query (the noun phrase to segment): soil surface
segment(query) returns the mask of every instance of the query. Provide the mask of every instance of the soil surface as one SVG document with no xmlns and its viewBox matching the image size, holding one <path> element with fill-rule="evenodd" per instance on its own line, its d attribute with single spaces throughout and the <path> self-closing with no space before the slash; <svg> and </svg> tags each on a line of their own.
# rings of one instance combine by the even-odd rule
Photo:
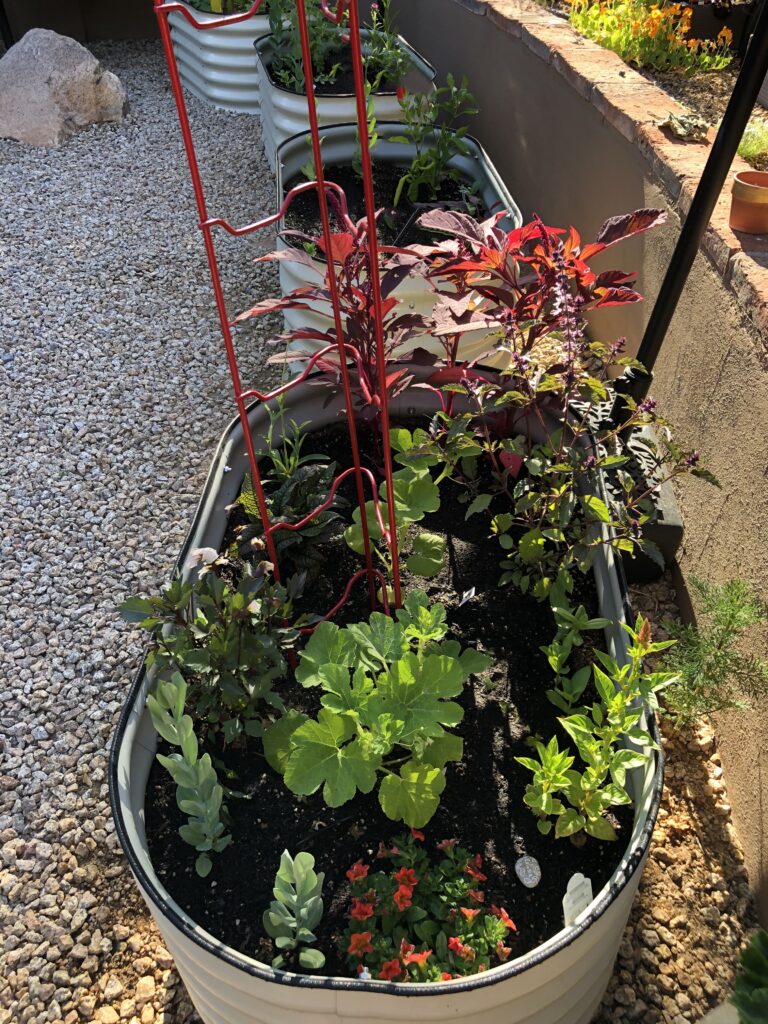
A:
<svg viewBox="0 0 768 1024">
<path fill-rule="evenodd" d="M 432 201 L 427 195 L 415 202 L 409 199 L 405 188 L 396 207 L 394 201 L 399 181 L 409 168 L 407 162 L 400 165 L 373 160 L 375 208 L 384 210 L 378 221 L 380 243 L 387 245 L 429 244 L 436 237 L 420 228 L 416 223 L 418 216 L 427 210 L 437 207 L 463 209 L 479 217 L 484 214 L 484 208 L 478 197 L 471 194 L 471 186 L 447 177 L 441 184 L 439 199 Z M 326 180 L 339 185 L 345 194 L 351 219 L 356 221 L 365 216 L 366 212 L 362 180 L 350 165 L 329 165 L 324 168 Z M 312 190 L 296 195 L 285 216 L 285 226 L 316 237 L 321 236 L 322 230 L 316 192 Z M 305 175 L 298 175 L 285 183 L 284 193 L 307 180 Z"/>
<path fill-rule="evenodd" d="M 556 730 L 556 710 L 544 694 L 552 673 L 538 647 L 550 641 L 554 632 L 550 608 L 511 589 L 497 590 L 501 549 L 487 534 L 487 519 L 478 515 L 465 522 L 458 489 L 443 489 L 441 510 L 423 520 L 423 527 L 447 538 L 447 565 L 438 576 L 426 582 L 404 573 L 404 590 L 422 586 L 433 600 L 446 604 L 451 637 L 494 655 L 494 668 L 468 685 L 459 701 L 465 712 L 460 732 L 466 740 L 464 761 L 448 768 L 448 783 L 437 813 L 425 829 L 428 845 L 452 836 L 485 859 L 487 901 L 505 905 L 519 927 L 513 950 L 516 956 L 534 947 L 562 928 L 562 899 L 570 876 L 578 870 L 592 879 L 595 893 L 607 881 L 623 851 L 631 828 L 632 808 L 616 809 L 621 838 L 615 845 L 588 838 L 583 847 L 539 835 L 534 816 L 523 806 L 522 795 L 531 773 L 514 762 L 514 755 L 531 754 L 524 740 L 533 733 L 548 739 Z M 153 860 L 163 881 L 177 901 L 206 929 L 240 951 L 269 962 L 274 954 L 261 926 L 262 911 L 267 907 L 281 850 L 309 850 L 325 874 L 326 915 L 318 931 L 329 974 L 349 974 L 349 968 L 336 953 L 336 940 L 346 923 L 349 889 L 344 872 L 358 857 L 368 861 L 380 843 L 403 833 L 404 827 L 386 819 L 375 795 L 359 796 L 336 810 L 326 807 L 319 793 L 307 798 L 295 798 L 252 743 L 247 749 L 213 750 L 232 773 L 229 784 L 246 798 L 229 800 L 234 841 L 216 860 L 212 877 L 201 881 L 193 870 L 194 854 L 176 833 L 185 818 L 176 808 L 173 782 L 155 762 L 147 792 L 147 832 Z M 340 595 L 358 556 L 350 557 L 342 537 L 327 545 L 325 582 L 312 592 L 314 611 L 324 612 Z M 334 427 L 313 438 L 313 443 L 344 468 L 349 459 L 346 432 Z M 530 892 L 521 885 L 512 870 L 516 859 L 524 853 L 536 857 L 544 869 L 542 883 Z M 287 682 L 281 693 L 287 704 L 310 713 L 317 712 L 318 695 Z M 335 619 L 340 623 L 368 618 L 367 593 L 361 580 L 348 606 Z M 360 432 L 364 463 L 375 470 L 377 459 L 371 433 Z M 595 615 L 598 609 L 592 580 L 585 581 L 577 598 Z"/>
</svg>

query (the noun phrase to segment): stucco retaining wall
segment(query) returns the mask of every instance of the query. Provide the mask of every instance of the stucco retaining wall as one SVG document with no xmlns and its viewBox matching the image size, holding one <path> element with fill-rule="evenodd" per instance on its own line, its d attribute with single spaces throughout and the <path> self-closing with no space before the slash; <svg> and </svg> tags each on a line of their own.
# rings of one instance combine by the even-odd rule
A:
<svg viewBox="0 0 768 1024">
<path fill-rule="evenodd" d="M 488 151 L 525 216 L 537 211 L 550 224 L 575 224 L 588 240 L 608 216 L 644 206 L 664 206 L 671 211 L 666 227 L 607 253 L 605 265 L 641 268 L 640 289 L 650 301 L 630 309 L 607 311 L 594 318 L 592 329 L 608 338 L 624 333 L 636 349 L 680 229 L 680 213 L 685 213 L 703 168 L 710 144 L 680 142 L 657 126 L 669 112 L 681 109 L 672 99 L 613 54 L 578 36 L 563 20 L 524 0 L 396 0 L 400 31 L 438 68 L 438 76 L 466 73 L 480 109 L 471 129 Z M 719 201 L 657 365 L 652 392 L 683 439 L 701 449 L 706 463 L 723 482 L 722 492 L 694 480 L 684 482 L 680 495 L 686 530 L 680 563 L 683 579 L 693 572 L 718 582 L 739 574 L 768 595 L 766 539 L 768 532 L 768 239 L 735 234 L 728 229 L 729 186 Z M 734 816 L 764 920 L 768 921 L 768 707 L 749 714 L 722 715 L 717 723 Z M 751 638 L 768 653 L 766 636 Z M 733 170 L 746 166 L 737 158 Z"/>
</svg>

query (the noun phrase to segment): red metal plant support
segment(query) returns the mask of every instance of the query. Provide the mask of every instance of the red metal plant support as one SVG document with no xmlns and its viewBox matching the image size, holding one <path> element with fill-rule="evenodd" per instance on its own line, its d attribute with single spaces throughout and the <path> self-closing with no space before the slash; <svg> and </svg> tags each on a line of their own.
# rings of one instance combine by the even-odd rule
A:
<svg viewBox="0 0 768 1024">
<path fill-rule="evenodd" d="M 382 302 L 379 274 L 379 257 L 371 158 L 369 151 L 364 70 L 361 47 L 359 14 L 356 2 L 338 0 L 334 10 L 326 0 L 322 0 L 322 10 L 328 19 L 340 24 L 348 8 L 349 22 L 349 43 L 354 77 L 367 226 L 368 264 L 379 376 L 377 393 L 373 397 L 378 409 L 383 437 L 383 464 L 387 501 L 388 523 L 383 521 L 374 474 L 361 466 L 350 376 L 350 359 L 354 360 L 356 352 L 346 341 L 333 256 L 332 234 L 327 189 L 343 194 L 338 186 L 325 179 L 317 115 L 314 99 L 314 82 L 305 0 L 296 0 L 316 180 L 293 187 L 275 214 L 237 228 L 221 218 L 210 218 L 170 32 L 169 15 L 176 12 L 197 30 L 209 31 L 245 20 L 257 13 L 264 0 L 256 0 L 250 10 L 203 23 L 197 21 L 192 10 L 182 2 L 155 0 L 155 7 L 194 190 L 224 344 L 268 552 L 276 580 L 281 580 L 274 536 L 279 529 L 296 531 L 329 506 L 342 480 L 354 476 L 363 536 L 365 567 L 352 575 L 339 602 L 324 616 L 329 619 L 344 606 L 355 583 L 365 576 L 372 608 L 380 601 L 388 612 L 387 580 L 375 567 L 365 510 L 367 484 L 370 490 L 377 522 L 391 559 L 394 606 L 402 604 L 391 453 L 387 441 L 389 433 Z M 336 343 L 315 354 L 300 375 L 270 392 L 243 388 L 232 335 L 234 321 L 228 316 L 212 229 L 219 228 L 236 238 L 271 226 L 282 218 L 295 196 L 312 188 L 317 191 L 327 269 L 327 281 L 332 304 Z M 299 523 L 271 523 L 256 452 L 248 421 L 248 401 L 256 399 L 264 404 L 292 390 L 312 372 L 317 361 L 335 348 L 338 352 L 341 381 L 353 466 L 336 476 L 327 499 Z"/>
</svg>

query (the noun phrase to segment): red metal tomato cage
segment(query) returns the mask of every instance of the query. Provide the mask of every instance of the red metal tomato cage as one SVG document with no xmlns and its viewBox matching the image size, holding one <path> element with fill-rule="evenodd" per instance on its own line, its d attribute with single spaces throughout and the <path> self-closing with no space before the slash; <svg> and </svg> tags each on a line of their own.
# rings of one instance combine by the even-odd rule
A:
<svg viewBox="0 0 768 1024">
<path fill-rule="evenodd" d="M 326 188 L 342 190 L 325 178 L 314 93 L 313 69 L 305 0 L 296 0 L 316 180 L 293 187 L 275 214 L 238 228 L 208 213 L 206 198 L 170 32 L 169 15 L 178 13 L 196 30 L 214 30 L 246 20 L 258 12 L 265 0 L 256 0 L 248 11 L 200 23 L 186 3 L 155 0 L 155 7 L 189 167 L 229 369 L 269 557 L 277 582 L 282 579 L 274 537 L 279 529 L 297 531 L 330 505 L 342 481 L 353 476 L 363 535 L 365 566 L 351 576 L 341 598 L 322 618 L 330 619 L 345 605 L 355 583 L 365 577 L 372 609 L 379 604 L 389 613 L 386 577 L 374 567 L 374 556 L 365 513 L 366 491 L 368 487 L 382 538 L 389 551 L 392 569 L 391 584 L 395 608 L 402 604 L 391 451 L 388 443 L 389 429 L 382 305 L 371 157 L 368 136 L 364 70 L 360 33 L 360 18 L 357 3 L 339 0 L 334 8 L 322 0 L 323 15 L 339 25 L 348 9 L 349 46 L 355 86 L 356 109 L 367 226 L 367 256 L 374 324 L 378 372 L 376 396 L 382 434 L 383 471 L 386 485 L 387 523 L 383 519 L 376 480 L 371 472 L 361 465 L 348 358 L 353 353 L 346 341 L 333 253 L 331 222 Z M 232 334 L 235 321 L 228 316 L 214 238 L 216 228 L 236 238 L 269 228 L 282 218 L 295 196 L 312 188 L 317 191 L 327 271 L 326 283 L 331 297 L 336 343 L 314 354 L 301 374 L 270 392 L 243 386 Z M 334 477 L 327 499 L 297 524 L 273 523 L 270 518 L 263 483 L 248 418 L 248 403 L 255 399 L 265 404 L 290 392 L 312 373 L 316 362 L 335 348 L 338 354 L 348 433 L 353 466 Z"/>
</svg>

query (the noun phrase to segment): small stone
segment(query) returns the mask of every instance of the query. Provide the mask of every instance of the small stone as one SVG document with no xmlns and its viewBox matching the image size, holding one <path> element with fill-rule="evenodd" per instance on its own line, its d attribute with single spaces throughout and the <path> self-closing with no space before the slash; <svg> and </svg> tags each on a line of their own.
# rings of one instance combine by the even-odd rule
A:
<svg viewBox="0 0 768 1024">
<path fill-rule="evenodd" d="M 124 991 L 124 986 L 115 975 L 110 975 L 104 988 L 103 995 L 105 1000 L 112 1003 L 118 1000 L 122 995 Z"/>
<path fill-rule="evenodd" d="M 535 888 L 539 883 L 541 879 L 541 871 L 539 863 L 533 856 L 522 856 L 515 863 L 515 873 L 522 884 L 529 889 Z"/>
<path fill-rule="evenodd" d="M 100 1024 L 119 1024 L 119 1016 L 115 1009 L 109 1006 L 102 1006 L 96 1013 L 95 1020 Z"/>
<path fill-rule="evenodd" d="M 154 999 L 156 988 L 155 979 L 151 974 L 140 978 L 137 984 L 135 992 L 135 998 L 137 1006 L 140 1007 Z"/>
</svg>

